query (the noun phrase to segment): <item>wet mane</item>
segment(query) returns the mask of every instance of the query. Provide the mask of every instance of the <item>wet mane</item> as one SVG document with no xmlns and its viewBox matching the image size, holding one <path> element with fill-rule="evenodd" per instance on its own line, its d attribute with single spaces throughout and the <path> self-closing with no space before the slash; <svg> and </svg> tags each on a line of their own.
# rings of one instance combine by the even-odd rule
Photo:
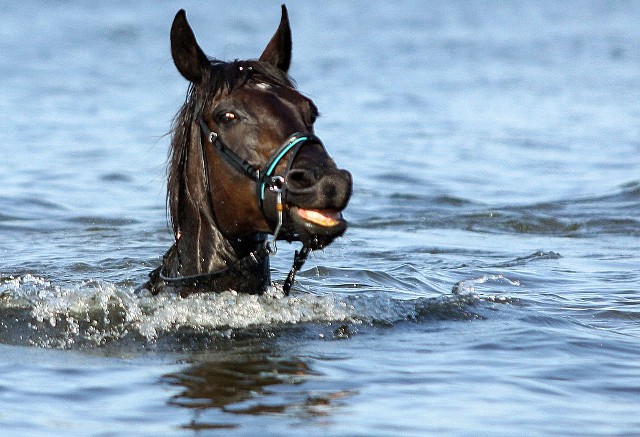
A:
<svg viewBox="0 0 640 437">
<path fill-rule="evenodd" d="M 186 164 L 189 144 L 191 143 L 191 128 L 215 97 L 222 93 L 229 92 L 248 83 L 263 83 L 281 87 L 295 88 L 294 82 L 280 69 L 268 63 L 254 60 L 242 61 L 238 60 L 227 62 L 214 59 L 210 59 L 210 65 L 200 83 L 196 85 L 190 83 L 184 105 L 175 116 L 172 126 L 171 148 L 168 169 L 167 201 L 170 221 L 175 235 L 180 231 L 178 222 L 180 197 L 185 191 L 185 181 L 182 174 Z"/>
</svg>

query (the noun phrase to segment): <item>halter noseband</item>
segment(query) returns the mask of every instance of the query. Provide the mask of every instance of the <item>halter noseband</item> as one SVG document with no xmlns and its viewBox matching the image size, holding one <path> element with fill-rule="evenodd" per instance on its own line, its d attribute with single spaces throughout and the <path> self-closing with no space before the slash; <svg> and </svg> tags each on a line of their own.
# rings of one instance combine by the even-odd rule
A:
<svg viewBox="0 0 640 437">
<path fill-rule="evenodd" d="M 268 224 L 274 220 L 268 216 L 264 208 L 265 193 L 267 188 L 275 192 L 280 196 L 284 191 L 285 197 L 287 188 L 286 177 L 301 147 L 307 144 L 318 144 L 324 148 L 323 144 L 317 136 L 311 133 L 294 133 L 274 152 L 265 165 L 263 170 L 244 159 L 222 142 L 218 134 L 210 130 L 204 120 L 200 117 L 198 121 L 203 134 L 225 160 L 236 170 L 257 183 L 256 194 L 261 211 Z M 281 175 L 274 175 L 275 169 L 287 154 L 291 154 L 284 171 Z M 274 234 L 274 241 L 281 224 L 280 219 Z M 279 204 L 277 213 L 281 215 L 282 204 Z"/>
</svg>

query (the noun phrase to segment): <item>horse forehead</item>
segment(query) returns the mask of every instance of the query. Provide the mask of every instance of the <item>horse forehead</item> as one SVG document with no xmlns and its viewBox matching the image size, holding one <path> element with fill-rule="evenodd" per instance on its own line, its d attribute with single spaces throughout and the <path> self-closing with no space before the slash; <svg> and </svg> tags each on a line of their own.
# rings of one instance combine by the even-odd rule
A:
<svg viewBox="0 0 640 437">
<path fill-rule="evenodd" d="M 237 90 L 239 94 L 245 94 L 249 100 L 255 99 L 256 102 L 261 102 L 264 104 L 291 104 L 302 109 L 309 100 L 293 88 L 277 86 L 263 82 L 258 82 L 249 86 L 242 87 Z"/>
</svg>

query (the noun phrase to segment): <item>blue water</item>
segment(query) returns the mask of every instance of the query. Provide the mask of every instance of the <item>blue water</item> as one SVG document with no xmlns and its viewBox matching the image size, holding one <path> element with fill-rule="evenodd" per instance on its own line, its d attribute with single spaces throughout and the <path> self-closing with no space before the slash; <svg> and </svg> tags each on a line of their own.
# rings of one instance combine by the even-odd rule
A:
<svg viewBox="0 0 640 437">
<path fill-rule="evenodd" d="M 276 285 L 264 298 L 227 292 L 217 295 L 137 297 L 133 292 L 172 242 L 165 210 L 164 183 L 170 121 L 184 99 L 186 84 L 175 70 L 169 54 L 168 31 L 175 12 L 183 6 L 201 44 L 209 54 L 225 59 L 257 57 L 279 23 L 279 2 L 269 1 L 107 2 L 25 0 L 0 4 L 0 395 L 0 426 L 3 436 L 181 436 L 185 435 L 476 436 L 631 436 L 640 435 L 640 45 L 640 3 L 627 1 L 451 2 L 294 2 L 288 3 L 294 38 L 293 78 L 322 111 L 316 130 L 337 162 L 354 175 L 354 196 L 346 214 L 351 226 L 344 237 L 308 261 L 290 298 L 282 297 L 280 287 L 297 245 L 284 246 L 272 261 Z"/>
</svg>

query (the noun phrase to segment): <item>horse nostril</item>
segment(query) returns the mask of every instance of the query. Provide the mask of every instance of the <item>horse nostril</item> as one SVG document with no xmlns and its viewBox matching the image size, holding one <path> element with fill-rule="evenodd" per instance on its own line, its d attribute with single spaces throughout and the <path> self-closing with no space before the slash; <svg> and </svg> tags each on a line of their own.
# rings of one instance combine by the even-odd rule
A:
<svg viewBox="0 0 640 437">
<path fill-rule="evenodd" d="M 352 181 L 350 173 L 346 171 L 334 169 L 317 175 L 313 170 L 301 169 L 293 169 L 287 174 L 288 202 L 307 208 L 341 210 L 345 207 L 351 195 L 352 189 Z"/>
<path fill-rule="evenodd" d="M 297 191 L 306 190 L 313 187 L 317 183 L 317 179 L 312 171 L 304 169 L 291 169 L 287 175 L 286 179 L 290 190 Z"/>
<path fill-rule="evenodd" d="M 326 184 L 323 188 L 323 194 L 326 198 L 331 199 L 335 198 L 338 194 L 338 190 L 335 184 L 331 183 L 332 184 Z"/>
</svg>

